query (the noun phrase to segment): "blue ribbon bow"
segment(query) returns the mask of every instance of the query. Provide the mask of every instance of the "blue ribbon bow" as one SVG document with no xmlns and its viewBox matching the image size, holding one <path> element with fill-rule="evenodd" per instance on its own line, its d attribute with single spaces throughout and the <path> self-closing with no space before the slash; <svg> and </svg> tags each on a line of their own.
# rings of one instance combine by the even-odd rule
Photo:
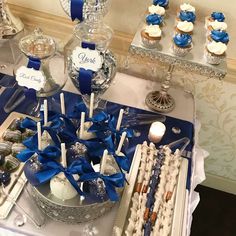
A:
<svg viewBox="0 0 236 236">
<path fill-rule="evenodd" d="M 63 172 L 68 180 L 71 184 L 76 190 L 79 194 L 84 196 L 84 194 L 79 187 L 77 181 L 73 178 L 75 177 L 72 176 L 76 174 L 81 175 L 93 172 L 94 171 L 92 167 L 85 159 L 81 158 L 82 159 L 73 162 L 68 168 L 64 168 L 60 163 L 54 161 L 48 162 L 44 165 L 44 167 L 43 171 L 37 172 L 35 175 L 38 180 L 39 184 L 43 184 L 49 181 L 55 176 L 60 173 Z"/>
<path fill-rule="evenodd" d="M 100 178 L 101 179 L 104 181 L 106 191 L 111 201 L 118 201 L 119 199 L 119 197 L 117 193 L 115 188 L 120 188 L 124 187 L 124 184 L 125 178 L 123 173 L 118 173 L 110 176 L 106 176 L 101 174 L 97 172 L 93 172 L 95 173 L 91 173 L 83 175 L 80 177 L 79 182 L 89 181 L 92 180 Z"/>
<path fill-rule="evenodd" d="M 63 124 L 63 122 L 59 119 L 55 120 L 53 120 L 49 126 L 43 126 L 43 121 L 41 120 L 40 122 L 42 126 L 42 131 L 47 131 L 52 139 L 56 146 L 59 147 L 61 142 L 58 137 L 58 133 Z M 28 117 L 24 119 L 21 124 L 21 128 L 26 128 L 35 131 L 37 131 L 37 123 L 36 121 Z M 24 145 L 30 149 L 35 149 L 36 145 L 38 142 L 37 138 L 36 140 L 37 134 L 34 135 L 34 136 L 24 141 Z"/>
<path fill-rule="evenodd" d="M 42 151 L 36 149 L 34 150 L 26 149 L 21 152 L 17 155 L 17 157 L 21 162 L 25 162 L 31 158 L 34 154 L 36 154 L 38 155 L 38 159 L 40 163 L 46 163 L 46 162 L 59 159 L 61 155 L 61 152 L 59 148 L 55 146 L 48 146 Z"/>
</svg>

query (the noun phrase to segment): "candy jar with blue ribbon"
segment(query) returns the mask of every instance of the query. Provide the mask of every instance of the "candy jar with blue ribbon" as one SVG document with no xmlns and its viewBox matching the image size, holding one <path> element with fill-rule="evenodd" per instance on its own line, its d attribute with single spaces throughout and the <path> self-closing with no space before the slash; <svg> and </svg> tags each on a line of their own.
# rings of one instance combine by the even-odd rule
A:
<svg viewBox="0 0 236 236">
<path fill-rule="evenodd" d="M 64 57 L 57 51 L 57 47 L 56 43 L 52 37 L 43 34 L 42 29 L 36 28 L 34 33 L 25 37 L 21 39 L 19 43 L 19 47 L 22 53 L 17 60 L 16 65 L 14 71 L 18 84 L 22 89 L 24 93 L 23 97 L 27 100 L 34 102 L 38 98 L 42 98 L 49 97 L 59 92 L 64 86 L 67 80 L 64 63 Z"/>
<path fill-rule="evenodd" d="M 91 92 L 95 94 L 95 107 L 97 106 L 101 96 L 110 86 L 113 79 L 116 73 L 116 60 L 113 54 L 107 49 L 110 43 L 113 35 L 112 29 L 103 23 L 103 17 L 107 11 L 108 0 L 79 0 L 63 1 L 61 0 L 63 8 L 71 16 L 72 20 L 79 20 L 80 22 L 75 26 L 74 33 L 72 38 L 65 47 L 66 64 L 67 72 L 74 84 L 81 94 L 86 105 L 89 106 Z"/>
</svg>

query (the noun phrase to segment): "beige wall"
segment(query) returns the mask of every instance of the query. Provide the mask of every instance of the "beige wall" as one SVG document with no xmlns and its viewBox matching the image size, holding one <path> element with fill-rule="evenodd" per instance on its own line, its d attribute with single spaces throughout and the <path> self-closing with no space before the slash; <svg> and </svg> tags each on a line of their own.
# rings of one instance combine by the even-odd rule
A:
<svg viewBox="0 0 236 236">
<path fill-rule="evenodd" d="M 110 11 L 106 19 L 109 24 L 116 30 L 134 34 L 136 29 L 145 10 L 147 6 L 151 4 L 152 0 L 111 0 L 111 6 Z M 188 2 L 193 4 L 197 9 L 199 15 L 200 12 L 202 16 L 209 15 L 212 11 L 216 10 L 221 11 L 225 13 L 227 18 L 227 22 L 229 26 L 229 31 L 231 39 L 231 43 L 236 41 L 236 32 L 234 29 L 234 25 L 236 25 L 236 3 L 232 0 L 219 1 L 213 0 L 191 0 L 187 1 L 177 0 L 170 0 L 171 4 L 171 10 L 175 10 L 178 5 L 182 2 Z M 35 1 L 29 0 L 9 0 L 7 2 L 26 7 L 53 14 L 62 16 L 66 16 L 61 8 L 59 0 L 40 0 Z M 232 58 L 236 58 L 236 47 L 233 47 L 233 43 L 229 44 L 228 57 Z M 202 19 L 204 17 L 198 17 Z"/>
</svg>

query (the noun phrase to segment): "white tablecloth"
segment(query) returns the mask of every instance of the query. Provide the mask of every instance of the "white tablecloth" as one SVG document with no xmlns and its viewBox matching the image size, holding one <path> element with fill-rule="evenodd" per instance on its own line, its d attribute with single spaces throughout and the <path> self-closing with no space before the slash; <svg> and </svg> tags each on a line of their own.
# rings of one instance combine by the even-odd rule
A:
<svg viewBox="0 0 236 236">
<path fill-rule="evenodd" d="M 111 236 L 112 228 L 116 213 L 117 205 L 111 212 L 91 223 L 80 225 L 67 225 L 49 220 L 48 219 L 45 226 L 40 230 L 35 228 L 29 221 L 23 226 L 21 228 L 14 225 L 14 220 L 18 213 L 14 207 L 13 210 L 7 220 L 0 222 L 0 236 L 18 236 L 20 232 L 24 235 L 63 236 L 71 236 L 86 235 L 86 229 L 93 229 L 93 234 L 88 234 L 88 235 Z M 117 74 L 114 82 L 107 92 L 102 96 L 107 100 L 123 104 L 148 110 L 145 104 L 145 98 L 148 92 L 160 87 L 160 84 L 119 73 Z M 192 95 L 184 92 L 183 90 L 171 88 L 170 91 L 176 102 L 176 108 L 170 113 L 167 115 L 195 123 L 195 105 Z M 194 150 L 193 175 L 192 181 L 193 187 L 204 179 L 204 159 L 205 153 L 196 145 Z M 199 196 L 192 189 L 190 195 L 188 206 L 188 216 L 186 219 L 186 223 L 189 227 L 186 227 L 186 234 L 189 235 L 189 233 L 191 222 L 191 215 L 199 200 Z M 33 211 L 33 205 L 28 203 L 26 193 L 23 193 L 18 202 L 28 211 Z M 68 81 L 64 89 L 73 92 L 77 92 L 72 83 Z M 1 228 L 9 229 L 15 232 L 10 234 L 10 231 L 6 231 Z"/>
</svg>

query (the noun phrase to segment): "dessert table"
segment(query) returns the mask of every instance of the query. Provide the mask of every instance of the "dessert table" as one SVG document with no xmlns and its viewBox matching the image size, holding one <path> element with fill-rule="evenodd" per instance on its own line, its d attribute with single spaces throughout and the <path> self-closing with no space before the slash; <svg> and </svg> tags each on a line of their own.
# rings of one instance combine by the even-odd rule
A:
<svg viewBox="0 0 236 236">
<path fill-rule="evenodd" d="M 15 220 L 19 213 L 15 206 L 8 218 L 0 221 L 0 235 L 9 236 L 27 235 L 42 236 L 53 236 L 56 234 L 59 236 L 94 235 L 107 236 L 112 235 L 112 230 L 119 203 L 117 203 L 115 207 L 109 213 L 94 221 L 84 224 L 72 225 L 68 225 L 50 220 L 51 219 L 46 219 L 46 224 L 38 230 L 28 219 L 22 227 L 17 227 L 15 224 Z M 195 145 L 193 149 L 192 162 L 191 188 L 189 193 L 187 189 L 185 194 L 189 196 L 186 201 L 186 209 L 184 219 L 184 235 L 190 235 L 190 230 L 192 217 L 192 213 L 196 207 L 199 201 L 199 194 L 193 191 L 197 184 L 201 183 L 205 179 L 204 168 L 204 159 L 207 154 L 204 150 L 200 149 L 197 142 L 198 138 L 198 133 L 200 126 L 195 117 L 195 103 L 192 95 L 180 89 L 171 88 L 170 92 L 175 99 L 176 103 L 176 108 L 167 115 L 169 116 L 193 123 L 195 127 Z M 113 102 L 133 107 L 149 110 L 146 106 L 144 99 L 147 94 L 155 88 L 158 88 L 161 84 L 150 81 L 119 73 L 118 72 L 113 83 L 106 93 L 103 95 L 103 99 Z M 35 212 L 35 207 L 26 190 L 25 189 L 17 202 L 28 212 Z M 69 79 L 63 90 L 78 93 Z M 0 92 L 1 94 L 4 90 L 3 88 Z"/>
</svg>

